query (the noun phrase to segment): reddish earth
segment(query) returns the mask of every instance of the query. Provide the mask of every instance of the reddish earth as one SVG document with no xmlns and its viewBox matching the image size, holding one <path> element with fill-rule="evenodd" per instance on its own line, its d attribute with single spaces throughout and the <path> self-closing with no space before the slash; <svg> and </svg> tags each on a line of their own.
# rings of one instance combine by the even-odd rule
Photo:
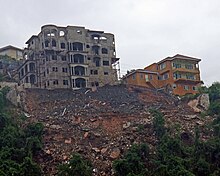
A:
<svg viewBox="0 0 220 176">
<path fill-rule="evenodd" d="M 165 115 L 166 125 L 171 126 L 178 123 L 183 131 L 189 133 L 193 133 L 195 124 L 205 125 L 205 120 L 193 112 L 187 104 L 180 101 L 175 97 L 159 92 L 153 90 L 135 87 L 113 86 L 107 86 L 99 89 L 95 92 L 86 92 L 86 90 L 70 91 L 72 90 L 57 90 L 51 91 L 32 89 L 25 92 L 25 109 L 31 116 L 28 121 L 35 121 L 42 122 L 45 128 L 43 142 L 43 149 L 36 158 L 42 168 L 45 175 L 55 175 L 57 171 L 57 166 L 62 163 L 68 160 L 73 152 L 77 152 L 92 161 L 94 169 L 94 175 L 101 176 L 113 175 L 112 170 L 112 161 L 123 155 L 123 154 L 132 144 L 137 143 L 147 142 L 152 149 L 155 146 L 156 140 L 152 126 L 152 117 L 149 111 L 150 107 L 160 110 Z"/>
</svg>

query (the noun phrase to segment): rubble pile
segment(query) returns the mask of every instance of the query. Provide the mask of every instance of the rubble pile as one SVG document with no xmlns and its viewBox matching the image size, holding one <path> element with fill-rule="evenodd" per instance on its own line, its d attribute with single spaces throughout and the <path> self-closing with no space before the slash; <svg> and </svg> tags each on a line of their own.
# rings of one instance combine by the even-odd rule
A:
<svg viewBox="0 0 220 176">
<path fill-rule="evenodd" d="M 156 138 L 152 126 L 152 117 L 148 110 L 152 108 L 158 109 L 165 115 L 167 127 L 172 123 L 178 123 L 183 131 L 192 133 L 195 124 L 204 125 L 204 119 L 202 119 L 185 103 L 180 102 L 177 98 L 167 94 L 144 88 L 132 87 L 127 87 L 120 85 L 118 86 L 107 86 L 99 88 L 94 92 L 86 89 L 74 90 L 50 90 L 28 89 L 25 94 L 25 110 L 30 114 L 29 121 L 38 121 L 43 123 L 45 127 L 44 138 L 44 148 L 37 158 L 43 169 L 45 175 L 53 175 L 56 173 L 57 165 L 66 162 L 70 157 L 71 153 L 76 152 L 80 153 L 93 162 L 94 171 L 94 175 L 112 175 L 112 161 L 122 156 L 125 151 L 134 143 L 147 142 L 152 149 L 156 143 Z"/>
</svg>

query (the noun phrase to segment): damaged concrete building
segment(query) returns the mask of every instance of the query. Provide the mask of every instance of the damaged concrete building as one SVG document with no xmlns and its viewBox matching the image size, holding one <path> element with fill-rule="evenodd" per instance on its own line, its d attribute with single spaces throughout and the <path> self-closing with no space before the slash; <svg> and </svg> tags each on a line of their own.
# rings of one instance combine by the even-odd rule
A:
<svg viewBox="0 0 220 176">
<path fill-rule="evenodd" d="M 27 46 L 24 51 L 24 62 L 18 70 L 19 78 L 20 83 L 30 87 L 53 89 L 56 88 L 70 88 L 74 89 L 88 87 L 102 86 L 107 84 L 112 85 L 116 84 L 118 80 L 117 75 L 117 68 L 119 65 L 119 60 L 116 56 L 114 35 L 109 33 L 105 33 L 102 31 L 96 31 L 83 28 L 85 27 L 72 26 L 62 27 L 54 25 L 45 25 L 41 27 L 41 31 L 38 35 L 34 35 L 26 42 Z"/>
</svg>

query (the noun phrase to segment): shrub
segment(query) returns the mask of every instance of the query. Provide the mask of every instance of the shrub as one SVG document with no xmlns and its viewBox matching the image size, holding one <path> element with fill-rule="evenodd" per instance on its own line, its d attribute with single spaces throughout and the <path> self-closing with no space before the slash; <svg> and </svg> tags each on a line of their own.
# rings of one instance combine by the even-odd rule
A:
<svg viewBox="0 0 220 176">
<path fill-rule="evenodd" d="M 153 109 L 151 109 L 150 112 L 153 116 L 154 117 L 153 120 L 153 126 L 155 130 L 157 137 L 160 138 L 166 133 L 166 130 L 164 126 L 165 125 L 165 121 L 162 113 L 157 110 Z"/>
<path fill-rule="evenodd" d="M 58 167 L 58 175 L 61 176 L 92 176 L 92 167 L 90 162 L 86 160 L 83 159 L 80 154 L 76 153 L 74 154 L 73 154 L 71 158 L 67 164 L 63 164 Z"/>
<path fill-rule="evenodd" d="M 123 159 L 117 160 L 113 162 L 113 167 L 116 173 L 116 175 L 121 176 L 145 176 L 148 174 L 148 170 L 146 168 L 146 162 L 149 158 L 149 149 L 148 145 L 144 144 L 139 144 L 141 145 L 134 145 L 129 149 L 127 153 Z"/>
</svg>

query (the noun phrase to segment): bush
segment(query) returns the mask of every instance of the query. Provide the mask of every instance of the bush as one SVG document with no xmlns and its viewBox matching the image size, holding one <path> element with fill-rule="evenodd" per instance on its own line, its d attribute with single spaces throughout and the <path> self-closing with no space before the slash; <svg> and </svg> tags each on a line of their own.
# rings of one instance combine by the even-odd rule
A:
<svg viewBox="0 0 220 176">
<path fill-rule="evenodd" d="M 216 82 L 212 84 L 208 89 L 209 97 L 211 102 L 215 102 L 213 101 L 220 99 L 220 83 L 218 82 Z"/>
<path fill-rule="evenodd" d="M 153 116 L 154 117 L 153 120 L 153 126 L 155 130 L 157 137 L 160 138 L 166 133 L 166 130 L 164 126 L 165 125 L 165 121 L 162 113 L 154 109 L 151 109 L 150 112 Z"/>
<path fill-rule="evenodd" d="M 92 176 L 92 167 L 90 162 L 86 160 L 83 159 L 80 154 L 76 153 L 74 154 L 73 154 L 70 160 L 67 164 L 63 164 L 58 167 L 58 175 L 61 176 Z"/>
<path fill-rule="evenodd" d="M 209 112 L 209 114 L 214 115 L 214 114 L 219 115 L 220 115 L 220 101 L 213 101 L 215 102 L 211 102 L 208 110 Z"/>
<path fill-rule="evenodd" d="M 129 149 L 127 153 L 123 159 L 117 160 L 113 162 L 113 167 L 116 173 L 116 175 L 121 176 L 145 176 L 148 174 L 148 170 L 146 168 L 146 161 L 150 160 L 149 159 L 149 147 L 145 144 L 142 144 L 138 145 L 134 145 Z"/>
</svg>

